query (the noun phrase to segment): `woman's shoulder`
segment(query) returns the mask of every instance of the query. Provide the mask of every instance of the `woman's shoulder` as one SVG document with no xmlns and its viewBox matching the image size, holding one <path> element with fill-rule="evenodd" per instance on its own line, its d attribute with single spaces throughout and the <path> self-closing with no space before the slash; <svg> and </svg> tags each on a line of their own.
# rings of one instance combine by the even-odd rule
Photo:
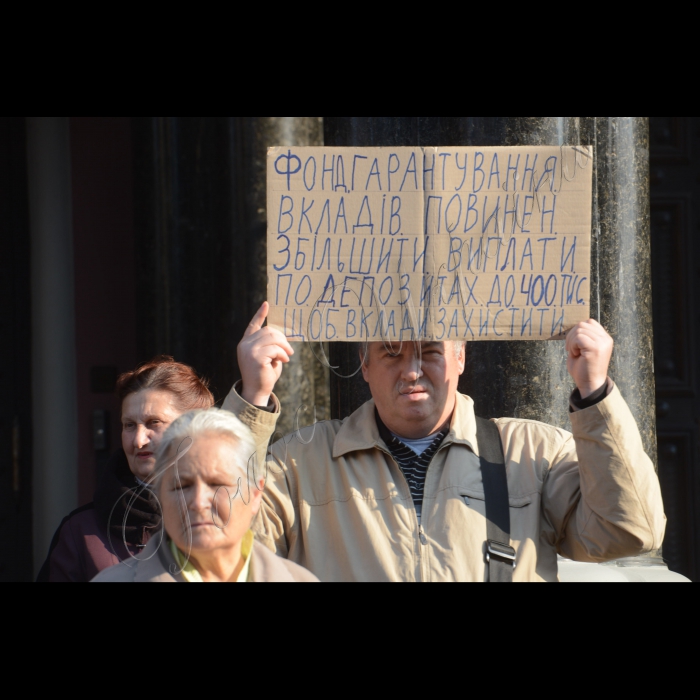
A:
<svg viewBox="0 0 700 700">
<path fill-rule="evenodd" d="M 65 527 L 75 534 L 92 534 L 100 532 L 102 529 L 99 523 L 99 518 L 95 507 L 95 503 L 92 502 L 82 507 L 77 509 L 65 517 L 57 533 L 59 536 Z"/>
<path fill-rule="evenodd" d="M 182 582 L 182 578 L 178 575 L 177 579 L 170 572 L 176 565 L 169 548 L 166 542 L 160 538 L 153 538 L 138 557 L 129 557 L 117 565 L 103 571 L 94 577 L 92 583 L 169 583 Z"/>
<path fill-rule="evenodd" d="M 92 581 L 92 583 L 131 583 L 135 582 L 136 570 L 135 566 L 122 563 L 104 570 L 97 575 Z"/>
<path fill-rule="evenodd" d="M 96 522 L 96 516 L 94 503 L 90 503 L 75 510 L 64 518 L 57 529 L 51 542 L 47 559 L 41 569 L 37 579 L 37 583 L 48 583 L 51 579 L 51 564 L 57 551 L 65 550 L 70 551 L 76 549 L 75 542 L 77 534 L 86 527 L 90 529 Z"/>
<path fill-rule="evenodd" d="M 306 569 L 273 553 L 262 544 L 256 541 L 254 547 L 253 579 L 255 583 L 319 583 L 318 579 Z"/>
<path fill-rule="evenodd" d="M 39 583 L 60 582 L 87 582 L 99 572 L 118 563 L 119 559 L 114 553 L 107 534 L 101 523 L 93 502 L 74 511 L 64 519 L 55 534 L 46 560 L 37 579 Z M 120 543 L 114 543 L 118 547 Z"/>
</svg>

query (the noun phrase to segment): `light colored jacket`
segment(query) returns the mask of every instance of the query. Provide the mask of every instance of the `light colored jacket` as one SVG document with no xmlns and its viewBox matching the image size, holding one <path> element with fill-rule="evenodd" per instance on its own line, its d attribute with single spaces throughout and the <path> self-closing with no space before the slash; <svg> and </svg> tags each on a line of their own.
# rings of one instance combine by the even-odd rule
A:
<svg viewBox="0 0 700 700">
<path fill-rule="evenodd" d="M 263 507 L 253 526 L 257 538 L 274 552 L 312 571 L 323 582 L 350 581 L 399 582 L 484 582 L 487 578 L 485 551 L 487 527 L 473 400 L 459 394 L 450 432 L 428 470 L 421 526 L 405 478 L 377 430 L 374 401 L 366 404 L 346 420 L 321 423 L 275 444 L 270 451 Z M 575 561 L 600 562 L 639 555 L 662 547 L 666 522 L 658 477 L 644 449 L 635 420 L 616 386 L 609 395 L 599 405 L 571 414 L 573 433 L 532 421 L 505 419 L 497 421 L 506 457 L 511 513 L 511 543 L 517 552 L 516 582 L 558 582 L 558 554 Z M 274 431 L 279 414 L 263 412 L 247 404 L 234 388 L 223 406 L 248 424 L 263 452 Z"/>
<path fill-rule="evenodd" d="M 131 560 L 101 572 L 92 583 L 185 583 L 182 575 L 170 573 L 179 570 L 169 546 L 163 544 L 159 548 L 160 537 L 155 537 L 149 543 L 138 561 Z M 256 541 L 252 555 L 252 583 L 314 583 L 319 581 L 312 574 L 292 562 L 276 556 L 266 548 Z"/>
</svg>

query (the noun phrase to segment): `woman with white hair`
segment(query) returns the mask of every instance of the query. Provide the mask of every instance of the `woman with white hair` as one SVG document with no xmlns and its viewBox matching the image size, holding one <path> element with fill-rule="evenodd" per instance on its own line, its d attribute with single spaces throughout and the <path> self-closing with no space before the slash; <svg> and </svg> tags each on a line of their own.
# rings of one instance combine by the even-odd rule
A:
<svg viewBox="0 0 700 700">
<path fill-rule="evenodd" d="M 94 582 L 146 582 L 229 583 L 318 582 L 314 576 L 299 566 L 278 557 L 255 541 L 250 527 L 261 506 L 264 475 L 255 470 L 255 444 L 250 431 L 233 415 L 224 411 L 210 410 L 189 412 L 172 424 L 162 440 L 157 457 L 155 476 L 155 493 L 162 507 L 163 529 L 160 536 L 153 537 L 143 553 L 101 573 Z"/>
</svg>

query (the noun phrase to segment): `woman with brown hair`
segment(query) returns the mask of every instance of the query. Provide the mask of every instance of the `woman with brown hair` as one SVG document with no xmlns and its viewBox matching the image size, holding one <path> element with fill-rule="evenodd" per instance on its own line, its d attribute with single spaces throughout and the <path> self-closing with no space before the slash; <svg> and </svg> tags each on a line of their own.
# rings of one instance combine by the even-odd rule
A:
<svg viewBox="0 0 700 700">
<path fill-rule="evenodd" d="M 214 400 L 206 382 L 191 368 L 176 362 L 170 357 L 162 356 L 120 377 L 117 383 L 117 395 L 121 401 L 122 421 L 122 449 L 114 454 L 108 464 L 92 503 L 70 514 L 62 523 L 55 536 L 47 559 L 38 578 L 38 582 L 89 582 L 102 571 L 138 555 L 146 547 L 151 536 L 161 527 L 161 515 L 155 498 L 148 485 L 155 468 L 157 450 L 166 431 L 179 417 L 192 410 L 213 408 Z"/>
</svg>

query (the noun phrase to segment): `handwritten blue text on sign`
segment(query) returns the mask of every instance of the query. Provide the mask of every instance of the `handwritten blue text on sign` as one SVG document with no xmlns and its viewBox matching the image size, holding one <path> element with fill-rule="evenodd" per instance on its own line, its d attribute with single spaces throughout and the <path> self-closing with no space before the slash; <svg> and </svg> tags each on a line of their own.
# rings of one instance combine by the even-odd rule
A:
<svg viewBox="0 0 700 700">
<path fill-rule="evenodd" d="M 522 148 L 379 148 L 373 149 L 271 148 L 268 157 L 268 298 L 272 306 L 270 323 L 295 341 L 468 340 L 534 340 L 555 338 L 589 315 L 592 182 L 592 149 L 588 147 L 530 147 Z"/>
</svg>

